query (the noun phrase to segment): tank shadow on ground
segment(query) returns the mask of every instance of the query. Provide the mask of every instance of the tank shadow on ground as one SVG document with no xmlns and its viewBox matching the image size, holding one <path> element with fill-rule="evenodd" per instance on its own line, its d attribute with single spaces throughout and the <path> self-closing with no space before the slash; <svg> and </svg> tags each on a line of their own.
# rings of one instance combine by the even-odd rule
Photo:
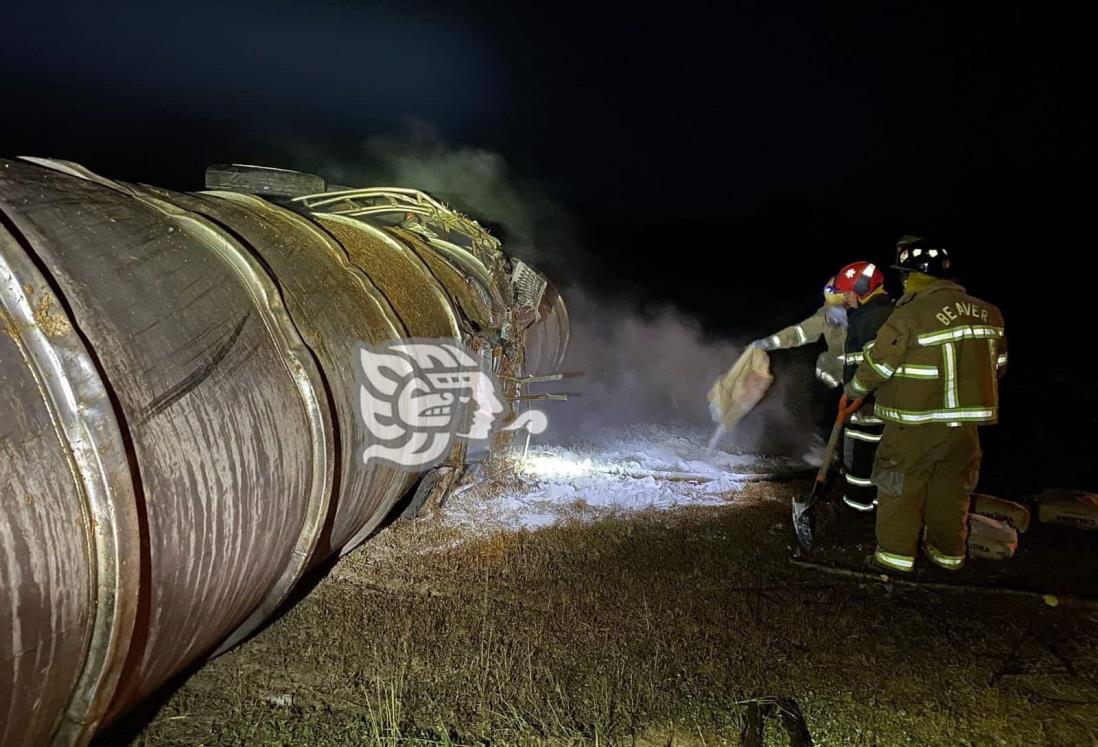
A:
<svg viewBox="0 0 1098 747">
<path fill-rule="evenodd" d="M 175 694 L 198 672 L 208 663 L 209 657 L 203 656 L 166 683 L 148 698 L 97 734 L 91 743 L 91 747 L 112 747 L 134 743 L 144 730 L 152 723 Z M 244 645 L 281 619 L 312 592 L 327 577 L 340 561 L 340 556 L 336 554 L 329 557 L 322 563 L 308 572 L 299 582 L 284 603 L 260 626 L 238 645 Z M 383 521 L 363 542 L 368 542 L 401 518 L 412 502 L 418 485 L 418 481 L 393 507 Z"/>
</svg>

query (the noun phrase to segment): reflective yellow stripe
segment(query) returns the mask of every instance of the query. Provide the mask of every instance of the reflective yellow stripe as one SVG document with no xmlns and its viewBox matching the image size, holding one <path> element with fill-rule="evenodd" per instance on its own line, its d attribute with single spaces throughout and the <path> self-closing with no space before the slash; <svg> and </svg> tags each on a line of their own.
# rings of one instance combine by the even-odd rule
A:
<svg viewBox="0 0 1098 747">
<path fill-rule="evenodd" d="M 875 361 L 871 356 L 867 350 L 864 354 L 866 363 L 867 363 L 882 376 L 886 379 L 891 378 L 896 371 L 886 364 Z"/>
<path fill-rule="evenodd" d="M 915 559 L 913 556 L 906 556 L 885 552 L 878 547 L 875 552 L 875 559 L 884 566 L 903 571 L 910 571 L 914 569 Z"/>
<path fill-rule="evenodd" d="M 767 339 L 771 344 L 774 349 L 779 349 L 781 346 L 781 341 L 778 335 L 774 335 Z"/>
<path fill-rule="evenodd" d="M 933 562 L 942 567 L 952 570 L 959 569 L 964 563 L 965 559 L 965 555 L 955 556 L 945 555 L 932 546 L 928 544 L 926 548 L 928 556 Z"/>
<path fill-rule="evenodd" d="M 852 500 L 844 495 L 842 498 L 843 503 L 852 509 L 864 512 L 873 511 L 875 506 L 873 504 L 869 505 L 860 504 Z"/>
<path fill-rule="evenodd" d="M 883 425 L 884 421 L 874 416 L 862 415 L 861 411 L 855 413 L 851 419 L 851 424 L 874 425 Z"/>
<path fill-rule="evenodd" d="M 946 408 L 956 408 L 958 404 L 957 379 L 957 365 L 955 344 L 951 343 L 942 344 L 943 366 L 945 378 L 944 395 L 944 404 Z"/>
<path fill-rule="evenodd" d="M 939 378 L 940 374 L 938 367 L 934 366 L 923 365 L 905 364 L 900 367 L 896 372 L 896 376 L 907 378 L 926 379 L 935 379 Z"/>
<path fill-rule="evenodd" d="M 973 326 L 964 326 L 940 332 L 919 335 L 917 339 L 920 345 L 925 346 L 937 345 L 949 342 L 954 342 L 964 339 L 988 339 L 998 338 L 1004 336 L 1004 330 L 1000 327 L 971 325 Z"/>
<path fill-rule="evenodd" d="M 1007 362 L 1007 354 L 1006 350 L 999 354 L 999 340 L 988 340 L 989 354 L 992 360 L 994 367 L 994 375 L 990 376 L 990 381 L 992 389 L 992 401 L 998 403 L 999 379 L 1002 375 Z"/>
<path fill-rule="evenodd" d="M 840 382 L 829 374 L 821 369 L 817 369 L 816 372 L 818 378 L 825 383 L 832 387 L 838 386 Z"/>
<path fill-rule="evenodd" d="M 799 343 L 803 345 L 807 342 L 807 337 L 803 329 L 800 325 L 796 325 L 795 328 L 799 339 Z"/>
<path fill-rule="evenodd" d="M 873 485 L 872 481 L 868 479 L 858 478 L 854 477 L 849 474 L 845 474 L 845 479 L 847 483 L 861 487 L 872 487 Z"/>
<path fill-rule="evenodd" d="M 890 408 L 877 403 L 875 412 L 883 418 L 896 422 L 908 424 L 976 422 L 987 422 L 995 419 L 995 410 L 991 408 L 962 408 L 922 411 L 909 411 Z"/>
<path fill-rule="evenodd" d="M 864 353 L 848 353 L 840 356 L 844 363 L 850 364 L 853 363 L 860 363 L 864 358 Z"/>
<path fill-rule="evenodd" d="M 858 380 L 856 375 L 850 382 L 851 387 L 857 391 L 863 394 L 868 393 L 869 390 Z"/>
<path fill-rule="evenodd" d="M 875 443 L 880 441 L 882 437 L 880 434 L 871 434 L 847 428 L 846 431 L 846 436 L 852 439 Z"/>
</svg>

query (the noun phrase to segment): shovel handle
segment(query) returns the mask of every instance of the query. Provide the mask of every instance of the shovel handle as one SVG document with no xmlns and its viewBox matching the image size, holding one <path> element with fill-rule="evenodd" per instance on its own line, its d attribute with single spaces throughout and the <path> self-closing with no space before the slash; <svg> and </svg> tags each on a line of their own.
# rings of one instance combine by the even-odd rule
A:
<svg viewBox="0 0 1098 747">
<path fill-rule="evenodd" d="M 825 483 L 838 445 L 843 428 L 846 422 L 862 405 L 862 400 L 855 400 L 848 403 L 846 408 L 840 407 L 838 411 L 816 479 L 817 485 L 813 487 L 814 493 L 820 484 Z"/>
<path fill-rule="evenodd" d="M 836 423 L 844 423 L 856 412 L 863 406 L 864 400 L 860 399 L 848 400 L 844 394 L 842 400 L 841 399 L 836 417 Z M 845 408 L 841 405 L 845 400 L 847 404 Z"/>
</svg>

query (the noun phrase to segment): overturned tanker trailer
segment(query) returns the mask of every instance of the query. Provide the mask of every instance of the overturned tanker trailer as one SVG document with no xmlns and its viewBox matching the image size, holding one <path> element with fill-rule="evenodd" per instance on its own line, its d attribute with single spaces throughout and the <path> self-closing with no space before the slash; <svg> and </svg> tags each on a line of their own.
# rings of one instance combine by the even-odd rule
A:
<svg viewBox="0 0 1098 747">
<path fill-rule="evenodd" d="M 106 179 L 68 161 L 0 158 L 0 651 L 0 744 L 85 744 L 98 730 L 190 665 L 240 642 L 273 613 L 309 569 L 358 545 L 399 507 L 443 498 L 464 473 L 467 445 L 456 440 L 444 461 L 423 472 L 361 459 L 372 435 L 359 416 L 356 347 L 413 337 L 462 341 L 504 381 L 503 399 L 521 401 L 523 375 L 559 367 L 567 342 L 567 312 L 555 289 L 527 265 L 507 256 L 483 227 L 415 189 L 330 189 L 316 176 L 259 167 L 210 167 L 205 192 L 183 193 Z M 507 439 L 496 434 L 489 457 L 508 449 Z"/>
</svg>

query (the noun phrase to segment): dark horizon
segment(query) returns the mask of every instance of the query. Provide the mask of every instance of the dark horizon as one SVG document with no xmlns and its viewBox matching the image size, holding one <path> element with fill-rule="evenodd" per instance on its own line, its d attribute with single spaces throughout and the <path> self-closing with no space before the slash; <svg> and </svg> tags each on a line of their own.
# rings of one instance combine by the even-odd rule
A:
<svg viewBox="0 0 1098 747">
<path fill-rule="evenodd" d="M 119 3 L 22 5 L 6 12 L 0 68 L 6 115 L 0 121 L 0 152 L 72 159 L 110 177 L 185 189 L 200 189 L 206 164 L 244 161 L 324 173 L 328 163 L 358 164 L 368 139 L 418 133 L 422 141 L 498 154 L 517 195 L 537 203 L 528 236 L 514 236 L 554 278 L 647 307 L 674 305 L 716 333 L 741 339 L 765 334 L 811 313 L 826 277 L 854 258 L 886 264 L 899 234 L 920 232 L 954 248 L 961 278 L 973 292 L 1003 307 L 1011 336 L 1012 370 L 1004 386 L 1004 427 L 988 439 L 989 457 L 1006 467 L 1020 450 L 1034 449 L 1042 480 L 1094 481 L 1085 446 L 1098 406 L 1082 362 L 1061 357 L 1080 345 L 1087 264 L 1075 264 L 1084 247 L 1085 189 L 1075 187 L 1091 154 L 1090 125 L 1076 84 L 1085 47 L 1072 44 L 1072 19 L 1010 2 L 991 11 L 951 6 L 861 4 L 832 9 L 805 2 L 677 5 L 673 14 L 629 8 L 496 8 L 492 4 L 387 6 L 364 3 L 176 3 L 165 5 Z M 513 233 L 505 218 L 482 208 L 473 215 Z M 442 195 L 466 210 L 461 193 Z"/>
</svg>

